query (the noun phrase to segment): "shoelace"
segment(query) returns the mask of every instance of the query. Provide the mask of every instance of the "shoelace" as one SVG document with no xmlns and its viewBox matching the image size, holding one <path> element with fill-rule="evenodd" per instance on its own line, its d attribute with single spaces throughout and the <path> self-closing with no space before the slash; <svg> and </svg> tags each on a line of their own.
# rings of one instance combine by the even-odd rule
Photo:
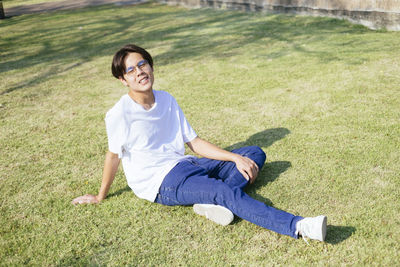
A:
<svg viewBox="0 0 400 267">
<path fill-rule="evenodd" d="M 303 230 L 303 231 L 297 230 L 296 233 L 297 235 L 301 235 L 302 239 L 308 244 L 306 245 L 310 245 L 305 234 L 303 233 L 304 231 L 305 230 L 301 228 L 305 227 L 303 225 L 303 227 L 300 225 L 298 225 L 298 227 Z M 299 222 L 300 224 L 302 223 L 300 222 Z"/>
<path fill-rule="evenodd" d="M 302 239 L 308 244 L 306 245 L 310 245 L 306 237 L 302 235 Z"/>
</svg>

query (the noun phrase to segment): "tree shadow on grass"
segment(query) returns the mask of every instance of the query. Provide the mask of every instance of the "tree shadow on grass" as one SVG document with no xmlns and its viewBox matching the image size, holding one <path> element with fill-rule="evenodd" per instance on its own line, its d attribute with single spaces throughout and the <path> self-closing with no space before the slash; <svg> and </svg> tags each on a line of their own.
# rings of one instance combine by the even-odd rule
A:
<svg viewBox="0 0 400 267">
<path fill-rule="evenodd" d="M 282 15 L 270 15 L 258 16 L 250 13 L 204 9 L 185 10 L 181 8 L 150 4 L 120 7 L 109 5 L 85 8 L 79 10 L 54 12 L 49 14 L 27 15 L 9 19 L 3 23 L 5 28 L 20 26 L 21 30 L 9 35 L 0 44 L 3 59 L 0 63 L 0 73 L 16 70 L 29 72 L 31 67 L 42 65 L 51 66 L 52 72 L 44 71 L 10 85 L 1 85 L 0 94 L 6 94 L 25 87 L 37 85 L 70 70 L 63 67 L 66 63 L 76 67 L 100 57 L 106 56 L 110 57 L 110 62 L 115 51 L 125 44 L 133 42 L 146 48 L 152 53 L 153 48 L 162 52 L 154 55 L 155 65 L 166 65 L 178 63 L 187 60 L 203 60 L 207 58 L 224 58 L 235 55 L 237 50 L 253 43 L 259 44 L 259 56 L 267 58 L 277 58 L 286 56 L 292 50 L 320 60 L 325 63 L 337 60 L 350 64 L 360 64 L 367 58 L 354 63 L 354 57 L 346 57 L 346 53 L 338 53 L 344 46 L 340 43 L 325 42 L 334 34 L 348 33 L 361 34 L 367 32 L 367 29 L 355 26 L 343 21 L 333 19 L 301 17 Z M 352 47 L 356 47 L 359 55 L 364 55 L 371 51 L 375 51 L 375 47 L 364 47 L 354 44 L 344 52 L 353 53 Z M 326 43 L 326 48 L 311 49 L 303 46 L 303 42 Z M 22 44 L 26 48 L 33 47 L 37 50 L 32 53 L 29 49 L 21 50 Z M 40 25 L 40 27 L 30 27 L 26 25 Z M 277 45 L 283 42 L 288 45 Z M 272 46 L 278 49 L 267 49 Z M 348 42 L 358 42 L 353 39 Z"/>
</svg>

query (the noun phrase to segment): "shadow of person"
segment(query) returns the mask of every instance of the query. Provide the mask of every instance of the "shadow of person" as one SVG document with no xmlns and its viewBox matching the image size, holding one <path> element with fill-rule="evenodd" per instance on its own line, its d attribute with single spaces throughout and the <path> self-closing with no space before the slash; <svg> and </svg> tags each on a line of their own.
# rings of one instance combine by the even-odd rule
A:
<svg viewBox="0 0 400 267">
<path fill-rule="evenodd" d="M 246 141 L 237 143 L 225 148 L 226 150 L 231 151 L 231 150 L 246 146 L 250 146 L 255 145 L 260 147 L 265 148 L 270 146 L 277 141 L 284 138 L 286 135 L 290 134 L 290 132 L 287 128 L 283 128 L 281 127 L 279 128 L 275 128 L 267 129 L 263 131 L 257 133 L 249 137 Z"/>
<path fill-rule="evenodd" d="M 118 196 L 126 192 L 132 191 L 131 190 L 129 186 L 125 186 L 125 187 L 118 190 L 112 193 L 108 194 L 107 198 L 110 198 Z"/>
<path fill-rule="evenodd" d="M 256 194 L 257 189 L 262 186 L 266 186 L 268 183 L 272 182 L 276 179 L 289 168 L 291 167 L 291 163 L 288 161 L 276 161 L 272 162 L 265 163 L 256 180 L 254 184 L 245 187 L 245 192 L 253 198 L 270 206 L 274 206 L 271 200 L 260 195 Z M 251 136 L 245 141 L 234 144 L 225 148 L 228 151 L 242 147 L 255 145 L 264 148 L 266 148 L 283 138 L 291 132 L 286 128 L 275 128 L 267 129 L 263 131 L 257 133 Z M 236 216 L 233 223 L 240 221 Z M 268 153 L 267 158 L 268 160 Z"/>
<path fill-rule="evenodd" d="M 256 189 L 269 183 L 272 182 L 279 177 L 281 173 L 285 172 L 287 169 L 291 167 L 291 163 L 287 161 L 277 161 L 273 162 L 269 162 L 264 165 L 255 182 L 255 183 L 250 186 L 246 187 L 245 191 L 254 198 L 272 207 L 272 202 L 268 199 L 262 196 L 255 194 Z M 283 138 L 291 132 L 285 128 L 273 128 L 264 130 L 249 137 L 246 141 L 237 143 L 225 148 L 227 150 L 231 150 L 245 146 L 257 145 L 257 146 L 265 148 L 270 146 L 277 141 Z M 132 190 L 127 186 L 108 195 L 107 198 L 115 197 Z"/>
<path fill-rule="evenodd" d="M 352 226 L 340 226 L 328 225 L 327 228 L 327 233 L 325 241 L 327 243 L 335 245 L 349 238 L 356 230 L 356 228 Z"/>
<path fill-rule="evenodd" d="M 276 179 L 289 168 L 291 167 L 291 163 L 287 161 L 276 161 L 264 164 L 263 168 L 259 174 L 254 184 L 248 185 L 244 188 L 244 191 L 253 198 L 268 205 L 273 207 L 273 204 L 271 200 L 263 196 L 256 193 L 257 188 L 265 186 L 269 183 L 274 181 Z M 235 216 L 233 224 L 237 223 L 243 219 L 238 218 L 240 217 Z"/>
<path fill-rule="evenodd" d="M 267 184 L 272 182 L 288 169 L 291 167 L 291 163 L 287 161 L 273 161 L 275 162 L 271 162 L 264 164 L 264 165 L 256 180 L 253 184 L 246 187 L 245 191 L 254 198 L 267 204 L 271 206 L 272 202 L 268 199 L 261 196 L 255 194 L 258 188 L 266 186 Z"/>
<path fill-rule="evenodd" d="M 246 141 L 237 143 L 225 148 L 225 150 L 231 151 L 231 150 L 242 147 L 255 145 L 264 148 L 271 146 L 272 144 L 288 135 L 291 132 L 286 128 L 281 127 L 279 128 L 275 128 L 267 129 L 263 131 L 257 133 L 249 137 Z M 291 163 L 287 161 L 274 161 L 276 162 L 265 163 L 263 167 L 256 180 L 254 184 L 249 187 L 246 187 L 246 191 L 251 195 L 259 186 L 264 186 L 268 183 L 273 182 L 277 178 L 284 172 L 291 167 Z M 272 202 L 259 196 L 255 199 L 261 198 L 258 200 L 265 202 L 270 203 Z M 267 158 L 268 160 L 268 153 Z"/>
</svg>

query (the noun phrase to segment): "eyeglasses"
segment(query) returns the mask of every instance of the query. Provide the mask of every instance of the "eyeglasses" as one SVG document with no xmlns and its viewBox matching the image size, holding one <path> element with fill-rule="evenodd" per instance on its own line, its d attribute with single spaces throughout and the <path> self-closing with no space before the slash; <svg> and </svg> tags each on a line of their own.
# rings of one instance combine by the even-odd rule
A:
<svg viewBox="0 0 400 267">
<path fill-rule="evenodd" d="M 141 71 L 142 70 L 149 66 L 149 64 L 147 60 L 143 59 L 144 60 L 139 61 L 137 65 L 138 66 L 131 66 L 126 69 L 125 74 L 129 76 L 135 75 L 137 72 L 138 67 Z"/>
</svg>

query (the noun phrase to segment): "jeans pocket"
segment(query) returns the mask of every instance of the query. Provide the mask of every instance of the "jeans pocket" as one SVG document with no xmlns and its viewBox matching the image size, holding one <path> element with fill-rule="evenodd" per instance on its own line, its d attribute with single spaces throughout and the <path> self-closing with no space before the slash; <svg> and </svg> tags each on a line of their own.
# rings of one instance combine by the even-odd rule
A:
<svg viewBox="0 0 400 267">
<path fill-rule="evenodd" d="M 185 160 L 187 161 L 193 165 L 197 166 L 201 166 L 200 165 L 197 161 L 197 159 L 193 157 L 190 157 Z"/>
</svg>

